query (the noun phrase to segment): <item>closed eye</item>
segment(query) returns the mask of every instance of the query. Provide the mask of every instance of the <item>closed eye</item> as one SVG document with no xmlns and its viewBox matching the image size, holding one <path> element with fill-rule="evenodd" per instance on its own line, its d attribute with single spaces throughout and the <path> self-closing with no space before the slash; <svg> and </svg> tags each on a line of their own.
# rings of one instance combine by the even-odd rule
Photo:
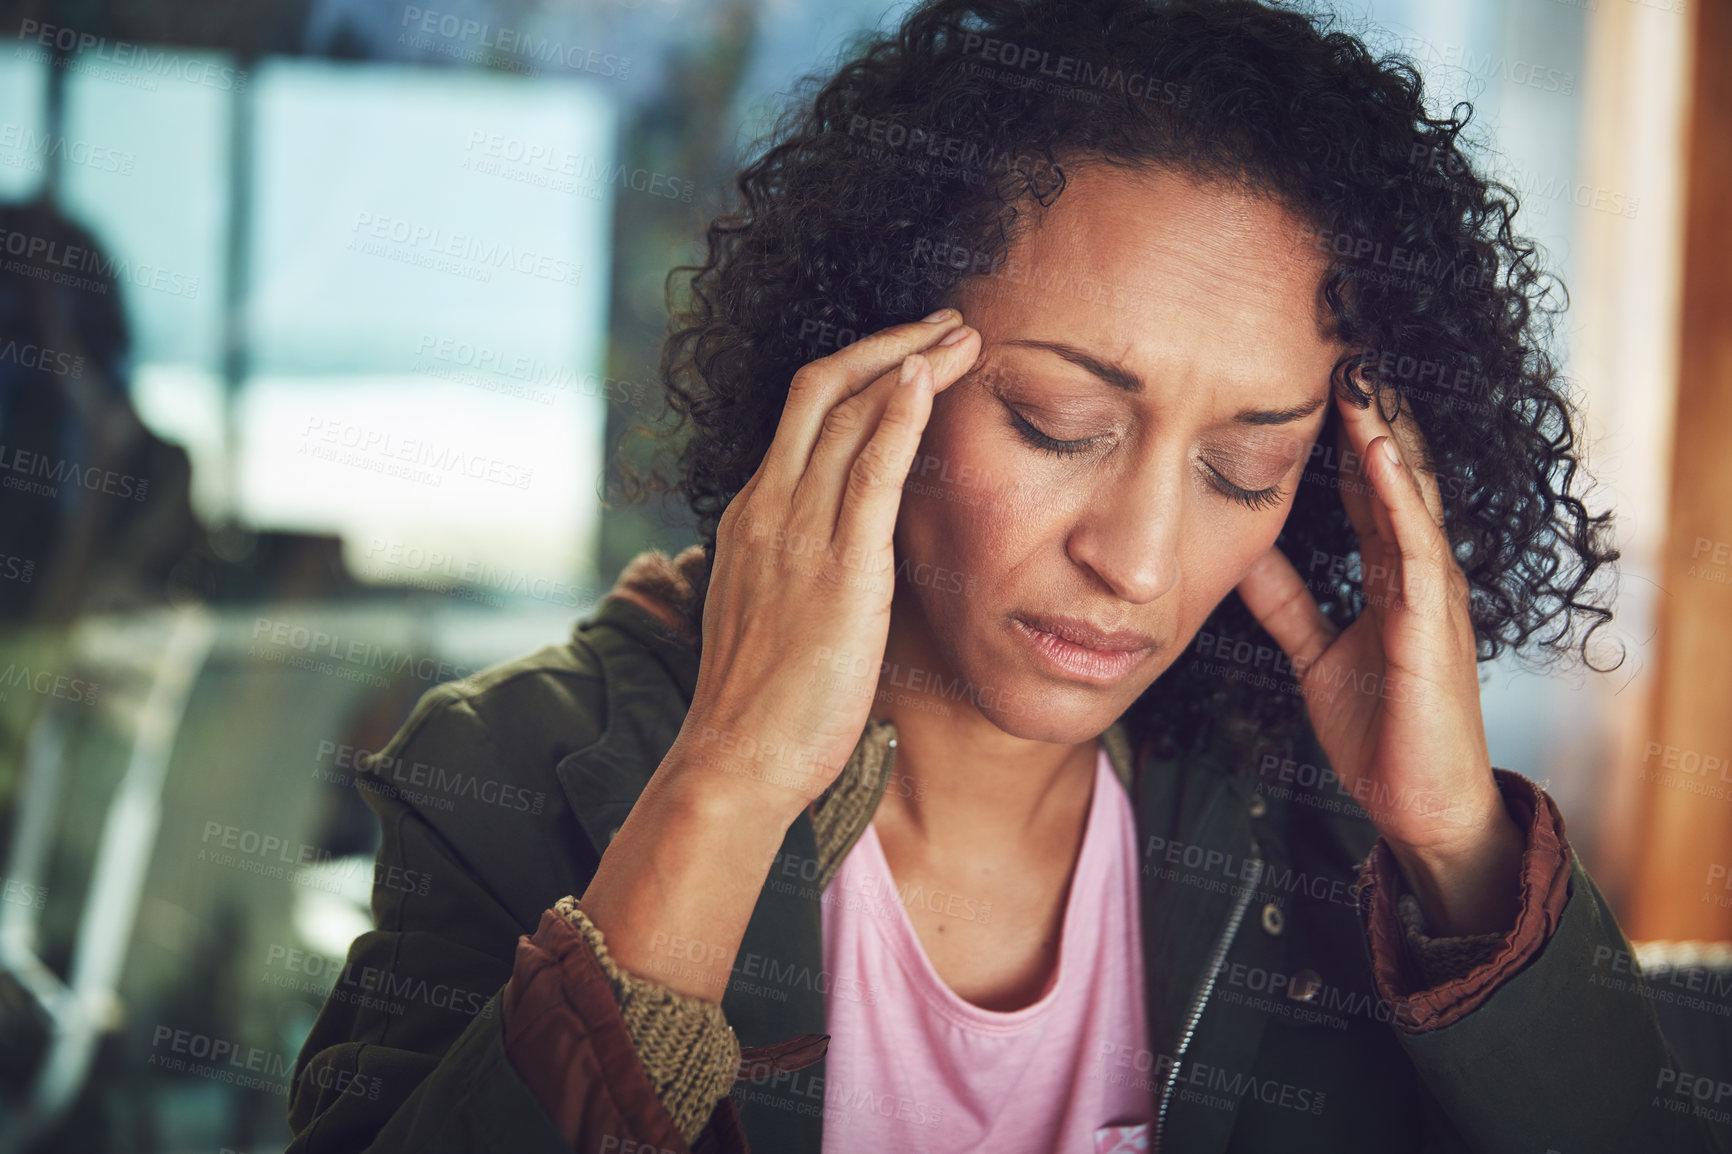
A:
<svg viewBox="0 0 1732 1154">
<path fill-rule="evenodd" d="M 1007 405 L 1006 410 L 1010 417 L 1012 426 L 1023 439 L 1032 446 L 1057 456 L 1073 456 L 1085 451 L 1097 438 L 1086 438 L 1078 440 L 1062 440 L 1050 437 L 1035 426 L 1014 409 Z"/>
<path fill-rule="evenodd" d="M 1279 504 L 1284 495 L 1279 485 L 1257 490 L 1248 490 L 1234 484 L 1212 466 L 1205 466 L 1209 469 L 1214 487 L 1225 496 L 1252 509 L 1263 509 Z"/>
<path fill-rule="evenodd" d="M 1033 447 L 1056 456 L 1067 457 L 1083 453 L 1099 438 L 1093 437 L 1074 440 L 1063 440 L 1052 437 L 1042 431 L 1007 404 L 1006 409 L 1013 427 L 1022 439 Z M 1206 464 L 1213 487 L 1224 496 L 1254 510 L 1266 509 L 1279 504 L 1285 495 L 1280 486 L 1276 485 L 1261 489 L 1248 490 L 1233 483 L 1212 466 Z"/>
</svg>

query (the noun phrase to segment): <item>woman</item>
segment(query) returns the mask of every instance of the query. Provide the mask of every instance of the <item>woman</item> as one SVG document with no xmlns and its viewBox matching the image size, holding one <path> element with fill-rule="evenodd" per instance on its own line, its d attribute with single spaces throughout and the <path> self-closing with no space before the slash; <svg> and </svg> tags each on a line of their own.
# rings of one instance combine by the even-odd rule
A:
<svg viewBox="0 0 1732 1154">
<path fill-rule="evenodd" d="M 1488 762 L 1475 660 L 1538 637 L 1562 650 L 1577 618 L 1609 616 L 1580 595 L 1612 551 L 1575 495 L 1572 416 L 1543 347 L 1547 282 L 1510 228 L 1511 199 L 1476 176 L 1455 143 L 1464 121 L 1425 115 L 1417 75 L 1300 15 L 1243 0 L 936 1 L 845 64 L 742 177 L 740 211 L 719 220 L 663 365 L 676 411 L 693 424 L 681 479 L 704 540 L 676 558 L 643 555 L 572 640 L 428 694 L 370 772 L 484 782 L 546 800 L 533 817 L 498 806 L 424 807 L 379 789 L 380 869 L 420 870 L 426 892 L 376 886 L 377 931 L 362 935 L 302 1054 L 291 1112 L 299 1149 L 1250 1151 L 1711 1149 L 1711 1139 L 1653 1098 L 1671 1058 L 1643 998 L 1595 981 L 1628 947 L 1542 790 Z M 437 991 L 489 991 L 473 1019 Z"/>
</svg>

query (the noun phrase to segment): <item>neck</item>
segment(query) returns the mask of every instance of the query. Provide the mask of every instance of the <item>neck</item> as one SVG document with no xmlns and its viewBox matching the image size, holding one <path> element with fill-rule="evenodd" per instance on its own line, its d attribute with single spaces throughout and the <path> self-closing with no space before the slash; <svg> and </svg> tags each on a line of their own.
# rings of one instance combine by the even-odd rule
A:
<svg viewBox="0 0 1732 1154">
<path fill-rule="evenodd" d="M 915 608 L 898 590 L 872 717 L 892 721 L 897 729 L 896 778 L 886 790 L 874 820 L 886 820 L 944 856 L 976 857 L 985 852 L 1023 844 L 1051 822 L 1074 819 L 1078 796 L 1088 797 L 1100 748 L 1094 737 L 1069 745 L 1015 737 L 997 726 L 976 707 L 974 690 L 938 653 Z"/>
</svg>

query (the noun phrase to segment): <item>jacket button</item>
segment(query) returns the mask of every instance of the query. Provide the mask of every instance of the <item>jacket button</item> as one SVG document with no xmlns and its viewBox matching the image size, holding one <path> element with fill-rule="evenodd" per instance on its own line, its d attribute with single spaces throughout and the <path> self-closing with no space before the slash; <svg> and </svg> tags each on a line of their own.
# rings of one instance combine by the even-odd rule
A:
<svg viewBox="0 0 1732 1154">
<path fill-rule="evenodd" d="M 1248 806 L 1250 815 L 1253 818 L 1262 818 L 1267 812 L 1267 803 L 1260 793 L 1251 795 Z"/>
<path fill-rule="evenodd" d="M 1315 970 L 1307 968 L 1301 970 L 1292 976 L 1288 985 L 1287 996 L 1291 999 L 1303 1002 L 1310 1002 L 1316 999 L 1322 983 L 1321 977 Z"/>
<path fill-rule="evenodd" d="M 1264 904 L 1261 914 L 1261 923 L 1264 930 L 1271 935 L 1279 935 L 1284 927 L 1284 919 L 1281 909 L 1274 902 Z"/>
</svg>

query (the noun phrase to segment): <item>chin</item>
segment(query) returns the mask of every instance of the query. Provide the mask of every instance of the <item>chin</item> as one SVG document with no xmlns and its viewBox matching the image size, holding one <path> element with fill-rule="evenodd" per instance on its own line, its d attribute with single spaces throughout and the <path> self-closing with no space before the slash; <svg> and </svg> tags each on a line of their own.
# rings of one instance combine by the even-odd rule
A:
<svg viewBox="0 0 1732 1154">
<path fill-rule="evenodd" d="M 1039 677 L 1019 678 L 1014 691 L 993 697 L 983 692 L 975 706 L 986 719 L 1007 734 L 1023 739 L 1070 746 L 1096 737 L 1122 715 L 1159 673 L 1138 677 L 1129 698 L 1124 696 L 1126 687 L 1098 688 Z M 984 682 L 970 677 L 971 684 L 978 686 Z"/>
<path fill-rule="evenodd" d="M 1056 711 L 1050 711 L 1043 717 L 1033 717 L 982 710 L 983 715 L 1001 730 L 1014 737 L 1060 745 L 1074 745 L 1095 737 L 1112 723 L 1116 716 L 1107 716 L 1103 713 L 1058 715 Z"/>
</svg>

